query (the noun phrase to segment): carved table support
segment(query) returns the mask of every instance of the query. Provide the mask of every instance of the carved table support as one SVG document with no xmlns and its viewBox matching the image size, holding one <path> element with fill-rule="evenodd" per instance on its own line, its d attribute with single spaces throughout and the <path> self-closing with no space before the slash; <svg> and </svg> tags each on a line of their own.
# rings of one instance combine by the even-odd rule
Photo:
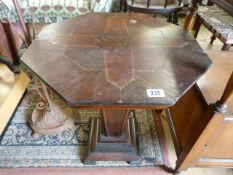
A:
<svg viewBox="0 0 233 175">
<path fill-rule="evenodd" d="M 89 138 L 89 150 L 87 158 L 85 160 L 85 164 L 93 161 L 124 161 L 131 162 L 140 160 L 138 153 L 138 144 L 135 126 L 134 111 L 127 110 L 123 109 L 103 109 L 101 112 L 101 118 L 91 118 L 91 128 Z"/>
<path fill-rule="evenodd" d="M 198 11 L 199 3 L 201 3 L 201 0 L 192 0 L 191 5 L 189 9 L 189 11 L 187 15 L 186 16 L 185 22 L 184 24 L 184 28 L 188 30 L 191 30 L 195 20 L 197 9 Z"/>
</svg>

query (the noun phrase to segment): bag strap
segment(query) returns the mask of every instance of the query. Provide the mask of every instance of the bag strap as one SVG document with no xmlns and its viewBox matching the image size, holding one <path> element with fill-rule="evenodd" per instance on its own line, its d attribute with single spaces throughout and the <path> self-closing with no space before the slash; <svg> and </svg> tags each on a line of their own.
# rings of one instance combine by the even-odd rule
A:
<svg viewBox="0 0 233 175">
<path fill-rule="evenodd" d="M 37 91 L 39 95 L 43 100 L 48 102 L 49 108 L 53 106 L 53 103 L 51 97 L 52 96 L 51 93 L 49 94 L 48 90 L 45 84 L 45 83 L 40 80 L 38 79 L 40 78 L 35 77 L 35 86 Z M 41 92 L 40 89 L 38 87 L 40 86 L 38 86 L 40 83 L 42 90 Z"/>
<path fill-rule="evenodd" d="M 46 83 L 44 83 L 40 80 L 38 79 L 40 78 L 35 77 L 35 85 L 37 86 L 35 86 L 38 93 L 41 98 L 45 101 L 47 101 L 48 105 L 49 108 L 52 115 L 49 116 L 54 118 L 53 119 L 59 122 L 59 119 L 57 117 L 59 113 L 58 114 L 57 108 L 54 108 L 54 103 L 52 101 L 52 93 L 49 94 L 48 90 L 45 84 Z M 38 84 L 39 80 L 41 85 L 42 91 L 42 92 L 40 91 L 38 87 Z M 46 122 L 49 123 L 49 122 L 50 121 Z M 46 118 L 45 119 L 46 121 Z"/>
<path fill-rule="evenodd" d="M 42 99 L 42 100 L 47 101 L 45 97 L 39 89 L 38 86 L 39 86 L 39 82 L 38 84 L 39 81 L 36 76 L 34 82 L 35 80 L 35 87 L 39 95 Z"/>
<path fill-rule="evenodd" d="M 52 106 L 52 101 L 50 97 L 51 97 L 51 93 L 50 96 L 46 86 L 42 81 L 41 84 L 41 85 L 46 99 L 50 107 Z"/>
</svg>

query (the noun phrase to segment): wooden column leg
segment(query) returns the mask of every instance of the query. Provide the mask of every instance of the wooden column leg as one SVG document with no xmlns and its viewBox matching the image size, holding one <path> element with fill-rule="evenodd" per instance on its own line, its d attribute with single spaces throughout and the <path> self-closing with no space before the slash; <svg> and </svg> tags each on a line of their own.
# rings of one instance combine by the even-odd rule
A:
<svg viewBox="0 0 233 175">
<path fill-rule="evenodd" d="M 231 44 L 227 44 L 225 43 L 222 48 L 221 50 L 225 51 L 229 51 L 231 46 Z"/>
<path fill-rule="evenodd" d="M 96 161 L 126 161 L 128 162 L 141 160 L 138 154 L 138 145 L 134 116 L 134 111 L 127 110 L 123 109 L 105 109 L 101 111 L 101 118 L 91 118 L 91 126 L 89 138 L 89 146 L 88 155 L 86 159 L 85 158 L 85 163 Z"/>
</svg>

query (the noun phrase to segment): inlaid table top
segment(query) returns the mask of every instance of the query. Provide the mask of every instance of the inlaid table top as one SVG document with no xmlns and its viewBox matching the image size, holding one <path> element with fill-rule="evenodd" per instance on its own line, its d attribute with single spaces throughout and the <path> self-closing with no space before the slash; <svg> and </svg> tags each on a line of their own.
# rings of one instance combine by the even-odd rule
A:
<svg viewBox="0 0 233 175">
<path fill-rule="evenodd" d="M 164 20 L 143 14 L 129 13 L 92 13 L 86 15 L 80 16 L 64 21 L 46 26 L 22 57 L 22 61 L 26 64 L 46 83 L 62 97 L 72 106 L 108 106 L 117 105 L 122 106 L 126 105 L 131 106 L 171 106 L 202 76 L 212 63 L 189 32 L 178 26 L 168 23 Z M 150 97 L 151 89 L 159 90 L 161 97 Z"/>
</svg>

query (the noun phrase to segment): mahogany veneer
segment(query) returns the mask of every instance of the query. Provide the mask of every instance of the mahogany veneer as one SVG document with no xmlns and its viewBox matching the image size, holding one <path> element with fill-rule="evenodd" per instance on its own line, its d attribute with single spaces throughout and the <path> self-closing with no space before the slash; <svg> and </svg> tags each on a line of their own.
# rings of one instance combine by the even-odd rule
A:
<svg viewBox="0 0 233 175">
<path fill-rule="evenodd" d="M 168 106 L 174 105 L 185 92 L 201 77 L 211 64 L 210 60 L 189 32 L 182 28 L 145 14 L 97 13 L 92 13 L 54 24 L 45 27 L 23 56 L 22 61 L 26 64 L 46 83 L 66 100 L 71 107 L 101 109 L 102 118 L 92 118 L 91 125 L 89 155 L 85 161 L 102 160 L 118 160 L 133 161 L 140 160 L 138 152 L 133 109 L 142 108 L 162 109 Z M 166 97 L 156 97 L 150 98 L 147 94 L 147 89 L 163 89 Z"/>
</svg>

